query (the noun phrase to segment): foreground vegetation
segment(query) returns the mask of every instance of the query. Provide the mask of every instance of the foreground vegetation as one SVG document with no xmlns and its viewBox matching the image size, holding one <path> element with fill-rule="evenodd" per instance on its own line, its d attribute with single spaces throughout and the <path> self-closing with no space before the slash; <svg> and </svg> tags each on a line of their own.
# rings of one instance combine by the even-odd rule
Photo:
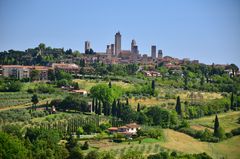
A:
<svg viewBox="0 0 240 159">
<path fill-rule="evenodd" d="M 81 60 L 76 62 L 81 68 L 78 75 L 73 75 L 61 70 L 49 73 L 49 82 L 36 81 L 38 73 L 31 74 L 30 78 L 18 80 L 13 78 L 0 78 L 0 158 L 64 158 L 73 159 L 77 158 L 94 159 L 111 159 L 115 158 L 132 159 L 146 158 L 150 159 L 171 158 L 191 158 L 196 159 L 207 158 L 236 158 L 240 156 L 238 150 L 240 138 L 240 95 L 240 78 L 235 74 L 238 69 L 234 64 L 224 67 L 210 65 L 184 63 L 178 71 L 166 68 L 162 62 L 153 66 L 132 64 L 114 65 L 108 65 L 98 62 L 87 65 Z M 49 49 L 42 44 L 28 53 L 12 50 L 0 53 L 0 64 L 25 64 L 44 65 L 68 58 L 83 57 L 77 52 Z M 130 136 L 119 133 L 110 133 L 107 128 L 121 126 L 134 122 L 142 127 L 137 133 Z M 161 77 L 146 77 L 140 69 L 146 70 L 154 70 L 161 72 Z M 87 90 L 87 95 L 79 95 L 72 90 Z M 224 69 L 231 69 L 234 74 L 227 74 Z M 34 54 L 41 50 L 41 55 Z M 54 51 L 58 56 L 52 56 Z M 22 52 L 24 56 L 19 56 Z M 47 50 L 48 54 L 43 52 Z"/>
</svg>

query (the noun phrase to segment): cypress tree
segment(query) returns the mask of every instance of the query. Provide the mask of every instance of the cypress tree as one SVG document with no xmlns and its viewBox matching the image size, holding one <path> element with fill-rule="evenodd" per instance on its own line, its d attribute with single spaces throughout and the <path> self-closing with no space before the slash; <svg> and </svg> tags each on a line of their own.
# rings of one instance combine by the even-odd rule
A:
<svg viewBox="0 0 240 159">
<path fill-rule="evenodd" d="M 117 117 L 119 118 L 121 115 L 121 108 L 120 99 L 118 99 L 117 106 Z"/>
<path fill-rule="evenodd" d="M 106 102 L 103 102 L 103 106 L 102 104 L 103 108 L 103 114 L 106 115 L 107 115 L 107 109 Z"/>
<path fill-rule="evenodd" d="M 181 106 L 180 97 L 178 95 L 176 103 L 176 108 L 175 106 L 176 112 L 179 114 L 177 115 L 182 115 L 182 111 Z"/>
<path fill-rule="evenodd" d="M 101 101 L 99 99 L 98 106 L 98 110 L 97 114 L 100 115 L 101 115 L 102 110 L 101 109 Z"/>
<path fill-rule="evenodd" d="M 107 115 L 109 116 L 111 113 L 111 108 L 110 103 L 107 103 Z"/>
<path fill-rule="evenodd" d="M 219 121 L 218 118 L 217 114 L 215 118 L 214 129 L 214 136 L 218 137 Z"/>
<path fill-rule="evenodd" d="M 90 111 L 95 112 L 95 100 L 96 99 L 92 98 L 92 110 Z"/>
<path fill-rule="evenodd" d="M 112 89 L 112 85 L 110 80 L 108 85 L 110 89 L 111 87 Z"/>
<path fill-rule="evenodd" d="M 96 97 L 95 102 L 95 112 L 97 115 L 98 109 L 98 101 Z"/>
<path fill-rule="evenodd" d="M 152 95 L 154 95 L 155 89 L 155 80 L 152 80 L 151 89 L 152 87 Z"/>
<path fill-rule="evenodd" d="M 234 95 L 232 90 L 231 99 L 231 110 L 234 110 Z"/>
<path fill-rule="evenodd" d="M 115 98 L 112 104 L 112 116 L 117 116 L 117 110 L 116 101 Z"/>
<path fill-rule="evenodd" d="M 140 110 L 140 103 L 138 103 L 137 108 L 137 112 L 140 112 L 141 108 Z"/>
</svg>

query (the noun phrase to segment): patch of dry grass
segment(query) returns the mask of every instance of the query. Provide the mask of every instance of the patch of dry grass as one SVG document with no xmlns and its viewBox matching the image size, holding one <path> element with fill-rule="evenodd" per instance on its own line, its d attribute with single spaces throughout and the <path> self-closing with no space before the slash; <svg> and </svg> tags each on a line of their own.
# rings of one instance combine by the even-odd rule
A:
<svg viewBox="0 0 240 159">
<path fill-rule="evenodd" d="M 200 153 L 205 152 L 214 158 L 221 158 L 221 157 L 234 159 L 238 159 L 240 155 L 239 147 L 240 145 L 240 136 L 236 136 L 219 143 L 214 143 L 200 142 L 200 141 L 189 136 L 183 133 L 177 132 L 173 130 L 169 129 L 165 129 L 164 131 L 167 141 L 163 143 L 161 143 L 161 146 L 170 149 L 186 153 Z"/>
</svg>

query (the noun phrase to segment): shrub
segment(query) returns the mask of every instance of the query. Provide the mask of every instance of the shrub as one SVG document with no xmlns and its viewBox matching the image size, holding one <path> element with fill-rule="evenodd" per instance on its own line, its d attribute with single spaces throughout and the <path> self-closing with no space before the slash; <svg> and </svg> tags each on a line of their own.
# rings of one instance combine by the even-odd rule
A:
<svg viewBox="0 0 240 159">
<path fill-rule="evenodd" d="M 240 135 L 240 128 L 235 128 L 237 129 L 233 129 L 231 132 L 233 136 Z"/>
<path fill-rule="evenodd" d="M 234 135 L 230 132 L 228 133 L 226 133 L 226 137 L 229 138 L 230 138 Z"/>
<path fill-rule="evenodd" d="M 82 150 L 88 150 L 89 148 L 89 146 L 88 141 L 85 141 L 83 147 L 82 145 Z"/>
</svg>

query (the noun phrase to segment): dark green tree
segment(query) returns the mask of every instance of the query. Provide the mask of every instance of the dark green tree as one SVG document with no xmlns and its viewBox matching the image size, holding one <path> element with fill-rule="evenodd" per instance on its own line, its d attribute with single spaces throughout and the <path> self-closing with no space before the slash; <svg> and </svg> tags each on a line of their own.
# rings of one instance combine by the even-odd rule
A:
<svg viewBox="0 0 240 159">
<path fill-rule="evenodd" d="M 102 111 L 101 101 L 99 99 L 98 106 L 98 110 L 97 114 L 100 115 L 101 115 Z"/>
<path fill-rule="evenodd" d="M 218 136 L 219 123 L 218 116 L 216 114 L 214 124 L 214 136 L 218 137 L 217 134 Z"/>
<path fill-rule="evenodd" d="M 83 147 L 82 145 L 82 150 L 88 150 L 89 148 L 89 146 L 88 141 L 85 141 Z"/>
<path fill-rule="evenodd" d="M 234 110 L 234 94 L 232 90 L 231 96 L 231 100 L 230 98 L 231 105 L 230 106 L 231 110 Z"/>
<path fill-rule="evenodd" d="M 92 98 L 92 112 L 95 112 L 95 100 L 96 99 Z"/>
<path fill-rule="evenodd" d="M 31 99 L 32 104 L 33 102 L 32 108 L 35 109 L 36 109 L 36 104 L 39 102 L 38 97 L 36 94 L 34 94 Z"/>
<path fill-rule="evenodd" d="M 175 109 L 178 115 L 182 116 L 182 112 L 181 103 L 179 95 L 177 98 L 176 105 Z"/>
<path fill-rule="evenodd" d="M 22 141 L 15 137 L 13 137 L 10 135 L 0 131 L 0 158 L 7 159 L 11 159 L 13 158 L 18 159 L 27 158 L 27 153 L 28 151 L 24 146 L 22 142 Z"/>
<path fill-rule="evenodd" d="M 122 110 L 121 106 L 120 99 L 118 99 L 117 106 L 117 117 L 120 118 L 121 114 L 121 110 Z"/>
<path fill-rule="evenodd" d="M 68 159 L 84 159 L 84 155 L 80 148 L 78 147 L 77 147 L 73 148 L 73 149 L 70 153 L 70 157 L 69 155 Z"/>
<path fill-rule="evenodd" d="M 113 117 L 117 116 L 117 104 L 115 98 L 112 104 L 112 116 L 115 116 Z"/>
<path fill-rule="evenodd" d="M 99 99 L 95 98 L 95 111 L 94 111 L 97 115 L 98 109 L 98 100 Z"/>
<path fill-rule="evenodd" d="M 154 95 L 155 89 L 155 80 L 152 80 L 151 89 L 152 87 L 152 95 Z"/>
<path fill-rule="evenodd" d="M 129 105 L 129 102 L 127 97 L 126 100 L 126 105 Z"/>
<path fill-rule="evenodd" d="M 140 112 L 141 111 L 140 104 L 141 103 L 138 103 L 137 108 L 137 112 Z"/>
</svg>

